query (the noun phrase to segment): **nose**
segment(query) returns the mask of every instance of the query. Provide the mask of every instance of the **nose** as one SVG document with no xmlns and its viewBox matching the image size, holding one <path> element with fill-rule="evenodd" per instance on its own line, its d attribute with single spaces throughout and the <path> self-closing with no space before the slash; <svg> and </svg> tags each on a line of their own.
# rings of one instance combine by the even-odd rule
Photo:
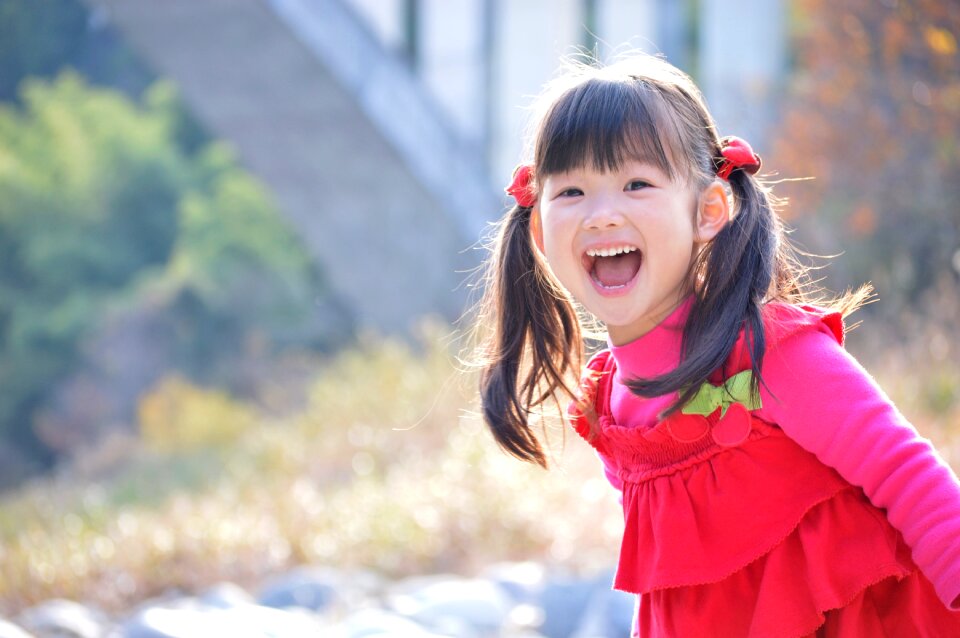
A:
<svg viewBox="0 0 960 638">
<path fill-rule="evenodd" d="M 600 198 L 590 208 L 586 216 L 583 221 L 584 228 L 591 230 L 600 230 L 616 228 L 620 226 L 625 222 L 623 216 L 619 211 L 615 204 L 608 198 Z"/>
</svg>

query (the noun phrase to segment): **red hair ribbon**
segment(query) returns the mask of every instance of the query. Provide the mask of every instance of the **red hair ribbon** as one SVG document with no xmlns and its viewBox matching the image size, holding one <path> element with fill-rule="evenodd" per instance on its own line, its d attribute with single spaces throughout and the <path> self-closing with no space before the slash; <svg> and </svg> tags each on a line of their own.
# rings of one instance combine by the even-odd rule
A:
<svg viewBox="0 0 960 638">
<path fill-rule="evenodd" d="M 746 141 L 733 135 L 720 139 L 721 157 L 715 160 L 717 176 L 727 181 L 734 170 L 740 169 L 751 175 L 758 172 L 762 164 L 760 156 L 756 154 Z"/>
<path fill-rule="evenodd" d="M 529 208 L 534 206 L 537 202 L 537 198 L 536 194 L 531 186 L 531 181 L 533 173 L 532 166 L 528 164 L 519 165 L 514 171 L 512 182 L 504 191 L 514 197 L 518 205 L 524 208 Z"/>
</svg>

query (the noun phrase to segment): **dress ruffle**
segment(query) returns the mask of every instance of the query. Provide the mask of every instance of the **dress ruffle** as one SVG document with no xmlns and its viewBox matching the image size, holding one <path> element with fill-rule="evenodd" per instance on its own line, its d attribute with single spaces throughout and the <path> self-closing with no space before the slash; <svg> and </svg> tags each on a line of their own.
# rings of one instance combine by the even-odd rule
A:
<svg viewBox="0 0 960 638">
<path fill-rule="evenodd" d="M 847 488 L 811 509 L 791 533 L 766 554 L 718 582 L 655 590 L 642 596 L 638 621 L 642 636 L 727 636 L 787 638 L 805 636 L 821 627 L 832 612 L 863 598 L 870 588 L 888 579 L 916 578 L 917 571 L 901 538 L 856 488 Z M 884 633 L 840 633 L 844 636 L 888 635 Z"/>
<path fill-rule="evenodd" d="M 583 384 L 584 396 L 569 409 L 574 429 L 602 454 L 609 469 L 622 484 L 625 529 L 614 587 L 641 595 L 638 616 L 640 636 L 694 636 L 801 637 L 817 631 L 827 635 L 863 637 L 897 626 L 898 618 L 911 615 L 911 604 L 928 617 L 927 627 L 956 627 L 960 636 L 960 616 L 947 612 L 915 565 L 901 536 L 863 493 L 785 435 L 778 427 L 750 414 L 748 435 L 731 445 L 706 434 L 717 424 L 716 412 L 703 429 L 688 427 L 680 437 L 667 419 L 647 428 L 618 426 L 610 413 L 609 399 L 616 363 L 608 350 L 591 359 Z M 844 333 L 841 315 L 810 307 L 770 304 L 763 309 L 767 353 L 799 330 L 821 330 L 843 343 Z M 742 334 L 725 366 L 709 379 L 715 385 L 752 365 Z M 899 604 L 899 616 L 882 610 L 884 604 Z M 925 631 L 921 628 L 901 635 L 942 635 Z"/>
<path fill-rule="evenodd" d="M 770 551 L 792 532 L 811 509 L 849 487 L 848 483 L 778 431 L 753 439 L 736 448 L 707 449 L 712 453 L 708 458 L 681 465 L 677 470 L 646 479 L 625 473 L 623 498 L 625 527 L 615 587 L 638 594 L 658 589 L 719 581 Z"/>
</svg>

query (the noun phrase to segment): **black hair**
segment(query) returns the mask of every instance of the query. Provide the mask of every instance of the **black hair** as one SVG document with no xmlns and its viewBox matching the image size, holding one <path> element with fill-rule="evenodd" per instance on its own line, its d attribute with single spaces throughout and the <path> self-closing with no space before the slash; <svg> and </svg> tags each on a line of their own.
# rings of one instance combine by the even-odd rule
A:
<svg viewBox="0 0 960 638">
<path fill-rule="evenodd" d="M 587 166 L 600 171 L 616 170 L 629 160 L 648 162 L 700 194 L 716 177 L 716 163 L 721 154 L 721 141 L 699 90 L 687 75 L 658 58 L 641 55 L 604 68 L 580 65 L 547 88 L 532 139 L 533 173 L 539 183 L 547 176 Z M 678 410 L 705 380 L 726 362 L 739 335 L 744 332 L 754 375 L 754 392 L 758 391 L 765 348 L 762 308 L 769 301 L 826 303 L 812 297 L 804 269 L 795 258 L 768 187 L 753 174 L 735 169 L 728 178 L 733 218 L 696 256 L 687 280 L 693 303 L 683 331 L 681 360 L 677 368 L 659 377 L 627 380 L 626 385 L 639 396 L 652 397 L 679 391 L 680 397 L 666 412 Z M 484 416 L 500 446 L 519 458 L 544 464 L 542 448 L 529 427 L 528 413 L 561 391 L 574 397 L 569 372 L 578 372 L 584 351 L 576 305 L 552 275 L 530 239 L 530 209 L 515 207 L 506 214 L 488 266 L 488 285 L 480 321 L 493 317 L 498 328 L 485 346 L 487 358 L 480 385 Z M 863 290 L 827 303 L 847 313 L 858 305 L 867 293 Z"/>
</svg>

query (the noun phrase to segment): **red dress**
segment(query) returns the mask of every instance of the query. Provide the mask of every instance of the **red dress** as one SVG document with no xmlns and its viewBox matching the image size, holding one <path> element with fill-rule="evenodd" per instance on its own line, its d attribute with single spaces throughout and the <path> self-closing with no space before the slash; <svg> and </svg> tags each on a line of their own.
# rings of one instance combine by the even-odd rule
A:
<svg viewBox="0 0 960 638">
<path fill-rule="evenodd" d="M 611 351 L 602 351 L 588 365 L 595 392 L 590 417 L 572 407 L 574 429 L 598 450 L 614 483 L 622 488 L 625 528 L 614 588 L 640 594 L 635 631 L 640 636 L 796 637 L 807 636 L 960 636 L 960 614 L 948 610 L 911 558 L 911 550 L 881 511 L 858 489 L 795 442 L 778 427 L 737 404 L 700 417 L 678 414 L 647 428 L 617 425 L 610 406 L 611 387 L 620 381 Z M 816 321 L 842 341 L 843 327 L 839 316 L 806 311 L 764 319 L 769 346 Z M 725 367 L 709 380 L 716 385 L 751 366 L 741 340 Z"/>
</svg>

